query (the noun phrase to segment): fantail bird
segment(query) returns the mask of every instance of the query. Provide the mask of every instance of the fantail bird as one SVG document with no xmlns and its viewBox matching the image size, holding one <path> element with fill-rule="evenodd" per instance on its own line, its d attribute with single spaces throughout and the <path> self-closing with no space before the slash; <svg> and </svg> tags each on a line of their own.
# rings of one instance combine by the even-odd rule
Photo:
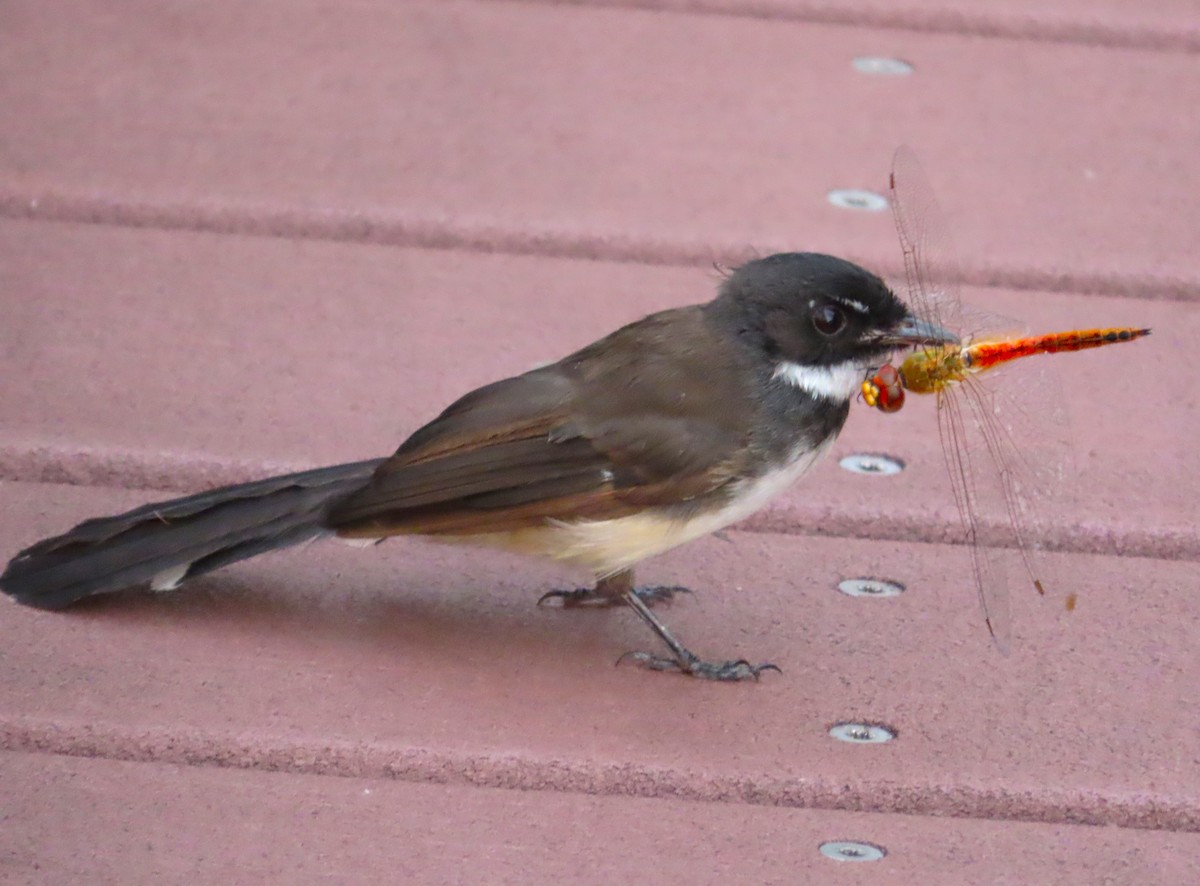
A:
<svg viewBox="0 0 1200 886">
<path fill-rule="evenodd" d="M 324 468 L 227 487 L 82 523 L 63 535 L 39 542 L 16 555 L 0 578 L 0 588 L 21 603 L 54 610 L 89 596 L 145 583 L 160 591 L 238 560 L 321 536 L 364 540 L 419 534 L 447 542 L 480 544 L 546 556 L 592 570 L 595 588 L 550 593 L 572 603 L 588 600 L 622 601 L 632 607 L 668 646 L 671 654 L 630 653 L 645 666 L 713 679 L 750 678 L 771 665 L 701 660 L 676 640 L 646 604 L 671 589 L 633 587 L 632 567 L 643 559 L 727 526 L 753 513 L 806 472 L 836 439 L 866 373 L 898 348 L 957 342 L 957 337 L 913 315 L 877 276 L 850 262 L 818 253 L 786 253 L 747 262 L 724 279 L 716 298 L 705 304 L 666 310 L 629 324 L 553 364 L 469 392 L 406 440 L 391 457 Z"/>
</svg>

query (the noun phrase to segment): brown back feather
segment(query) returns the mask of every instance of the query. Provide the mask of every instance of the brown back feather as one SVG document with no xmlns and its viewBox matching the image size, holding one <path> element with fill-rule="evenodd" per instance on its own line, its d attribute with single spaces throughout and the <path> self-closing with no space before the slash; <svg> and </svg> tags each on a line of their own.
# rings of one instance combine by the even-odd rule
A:
<svg viewBox="0 0 1200 886">
<path fill-rule="evenodd" d="M 332 510 L 329 524 L 345 536 L 370 536 L 403 533 L 483 533 L 535 526 L 549 519 L 608 519 L 629 514 L 648 506 L 680 504 L 712 492 L 739 475 L 752 397 L 743 385 L 747 373 L 730 371 L 730 361 L 741 358 L 736 349 L 709 329 L 699 307 L 659 313 L 629 326 L 555 364 L 491 384 L 467 394 L 407 440 L 377 471 L 369 484 Z"/>
</svg>

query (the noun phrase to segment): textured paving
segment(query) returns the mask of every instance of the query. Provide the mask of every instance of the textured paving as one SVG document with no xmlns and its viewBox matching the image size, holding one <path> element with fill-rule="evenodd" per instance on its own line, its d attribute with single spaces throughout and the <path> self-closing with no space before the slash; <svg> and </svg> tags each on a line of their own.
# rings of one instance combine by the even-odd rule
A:
<svg viewBox="0 0 1200 886">
<path fill-rule="evenodd" d="M 886 875 L 873 879 L 863 870 L 839 871 L 837 882 L 919 882 L 933 885 L 990 882 L 1044 882 L 1047 871 L 1070 870 L 1075 882 L 1186 882 L 1195 835 L 1058 825 L 1016 824 L 683 802 L 669 799 L 633 800 L 568 793 L 499 791 L 357 778 L 343 779 L 6 753 L 0 760 L 14 803 L 5 827 L 13 844 L 24 844 L 0 862 L 21 871 L 35 870 L 47 882 L 129 882 L 131 868 L 143 872 L 146 882 L 228 883 L 283 882 L 478 884 L 672 881 L 705 884 L 834 881 L 815 845 L 854 834 L 909 847 L 904 857 L 888 856 Z M 1006 857 L 1009 881 L 983 879 L 986 856 Z M 37 853 L 27 847 L 45 845 L 45 832 L 57 834 L 56 851 Z M 138 796 L 137 805 L 119 802 L 131 794 Z"/>
<path fill-rule="evenodd" d="M 889 417 L 858 408 L 829 462 L 744 528 L 649 562 L 644 577 L 696 587 L 664 616 L 698 653 L 775 661 L 785 672 L 749 686 L 710 686 L 611 663 L 651 639 L 628 613 L 537 610 L 536 595 L 582 578 L 541 563 L 399 540 L 369 551 L 322 544 L 241 564 L 167 596 L 131 593 L 56 615 L 0 604 L 0 881 L 20 883 L 306 882 L 1185 883 L 1200 879 L 1199 540 L 1198 404 L 1179 355 L 1200 333 L 1196 138 L 1200 35 L 1190 3 L 854 3 L 712 0 L 613 3 L 375 2 L 61 8 L 31 1 L 5 3 L 0 36 L 0 558 L 88 516 L 266 472 L 382 455 L 460 392 L 552 358 L 651 310 L 708 299 L 718 278 L 708 263 L 782 248 L 825 249 L 895 273 L 900 257 L 888 215 L 838 210 L 824 199 L 833 187 L 884 189 L 892 146 L 912 142 L 935 181 L 955 235 L 967 301 L 1040 330 L 1085 325 L 1152 325 L 1151 340 L 1035 366 L 1015 383 L 1037 436 L 1023 442 L 1035 463 L 1064 458 L 1067 479 L 1047 486 L 1039 528 L 1055 548 L 1047 597 L 1015 590 L 1013 653 L 998 655 L 980 623 L 928 402 Z M 863 450 L 901 457 L 909 468 L 894 478 L 842 472 L 835 458 Z M 899 737 L 885 746 L 835 743 L 827 729 L 849 720 L 888 723 Z M 909 589 L 894 599 L 849 598 L 835 587 L 851 576 L 892 577 Z M 887 847 L 878 863 L 832 862 L 817 846 L 844 838 Z M 899 56 L 916 67 L 910 77 L 867 76 L 850 64 L 858 56 Z"/>
</svg>

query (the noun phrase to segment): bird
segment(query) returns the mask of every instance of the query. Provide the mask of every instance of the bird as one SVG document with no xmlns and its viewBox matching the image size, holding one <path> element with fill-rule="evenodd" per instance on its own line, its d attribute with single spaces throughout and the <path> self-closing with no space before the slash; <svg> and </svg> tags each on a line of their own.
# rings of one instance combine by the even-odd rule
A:
<svg viewBox="0 0 1200 886">
<path fill-rule="evenodd" d="M 408 437 L 391 456 L 316 469 L 211 490 L 85 522 L 18 552 L 0 576 L 0 589 L 20 603 L 45 609 L 61 609 L 86 597 L 144 585 L 160 592 L 239 560 L 325 536 L 365 546 L 392 536 L 417 535 L 443 542 L 493 547 L 549 558 L 591 572 L 592 586 L 545 594 L 538 603 L 628 605 L 666 646 L 666 653 L 635 651 L 623 655 L 649 669 L 720 681 L 755 679 L 774 664 L 700 658 L 677 640 L 651 608 L 684 588 L 635 585 L 632 569 L 644 559 L 722 529 L 754 513 L 807 472 L 835 441 L 866 375 L 897 349 L 959 342 L 955 335 L 914 314 L 879 276 L 850 261 L 819 253 L 790 252 L 753 259 L 725 273 L 715 297 L 706 303 L 667 309 L 630 323 L 555 362 L 472 390 Z"/>
</svg>

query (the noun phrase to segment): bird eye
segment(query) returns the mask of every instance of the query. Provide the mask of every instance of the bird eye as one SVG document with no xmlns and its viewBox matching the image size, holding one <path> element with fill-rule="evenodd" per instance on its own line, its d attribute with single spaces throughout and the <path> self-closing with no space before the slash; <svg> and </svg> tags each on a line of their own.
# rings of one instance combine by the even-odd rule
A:
<svg viewBox="0 0 1200 886">
<path fill-rule="evenodd" d="M 846 323 L 845 312 L 835 305 L 824 304 L 816 308 L 813 314 L 813 324 L 817 331 L 823 335 L 828 336 L 835 335 L 843 329 Z"/>
</svg>

